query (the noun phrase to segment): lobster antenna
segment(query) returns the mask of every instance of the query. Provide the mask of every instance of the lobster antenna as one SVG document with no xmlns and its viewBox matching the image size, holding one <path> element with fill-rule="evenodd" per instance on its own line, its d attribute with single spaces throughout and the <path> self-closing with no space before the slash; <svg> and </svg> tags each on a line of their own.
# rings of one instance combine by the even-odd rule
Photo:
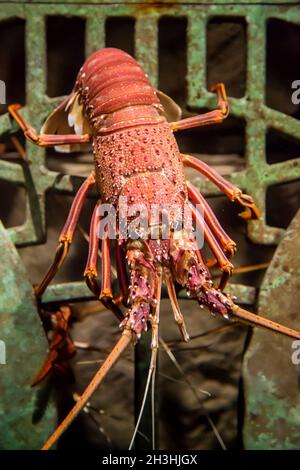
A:
<svg viewBox="0 0 300 470">
<path fill-rule="evenodd" d="M 150 384 L 151 382 L 152 375 L 156 367 L 157 351 L 157 349 L 153 349 L 151 355 L 151 357 L 145 389 L 141 406 L 139 414 L 131 441 L 129 446 L 129 450 L 132 450 L 133 445 L 136 437 L 144 410 L 148 393 Z M 153 421 L 152 423 L 152 432 L 153 430 Z M 152 410 L 152 418 L 153 416 L 153 408 Z M 152 443 L 154 439 L 152 435 Z M 152 405 L 153 407 L 153 403 L 152 401 Z"/>
<path fill-rule="evenodd" d="M 155 413 L 155 385 L 156 373 L 155 375 L 156 370 L 156 368 L 153 374 L 152 372 L 151 391 L 151 410 L 152 430 L 152 450 L 155 450 L 156 441 L 155 440 L 155 434 L 156 428 L 155 423 L 156 425 L 155 418 L 156 420 Z"/>
<path fill-rule="evenodd" d="M 73 421 L 85 405 L 93 393 L 100 384 L 107 374 L 117 361 L 126 348 L 127 348 L 134 338 L 136 334 L 131 330 L 125 328 L 122 334 L 115 346 L 93 378 L 85 390 L 69 413 L 61 423 L 40 450 L 49 450 L 51 447 L 69 426 Z"/>
<path fill-rule="evenodd" d="M 132 438 L 129 447 L 131 451 L 136 437 L 143 414 L 150 385 L 152 382 L 151 389 L 151 404 L 152 426 L 152 450 L 155 450 L 155 376 L 157 360 L 158 342 L 158 330 L 159 320 L 160 302 L 161 296 L 162 274 L 162 270 L 160 269 L 157 274 L 158 274 L 158 282 L 155 295 L 156 301 L 155 310 L 152 317 L 152 339 L 151 346 L 152 350 L 150 362 L 146 384 L 142 402 L 139 414 Z"/>
<path fill-rule="evenodd" d="M 254 326 L 261 327 L 266 329 L 271 330 L 277 333 L 282 334 L 295 339 L 300 339 L 300 332 L 263 317 L 252 313 L 234 304 L 231 308 L 231 314 L 233 315 L 233 319 L 237 318 L 240 322 Z"/>
<path fill-rule="evenodd" d="M 209 414 L 205 409 L 201 400 L 199 397 L 198 390 L 186 375 L 184 371 L 171 350 L 164 340 L 160 336 L 159 340 L 164 349 L 168 356 L 175 366 L 181 375 L 184 381 L 190 389 L 199 404 L 201 409 L 203 409 L 204 414 L 212 430 L 222 449 L 223 450 L 227 450 L 226 446 L 217 428 Z M 203 390 L 199 390 L 203 393 L 208 394 L 209 392 Z"/>
</svg>

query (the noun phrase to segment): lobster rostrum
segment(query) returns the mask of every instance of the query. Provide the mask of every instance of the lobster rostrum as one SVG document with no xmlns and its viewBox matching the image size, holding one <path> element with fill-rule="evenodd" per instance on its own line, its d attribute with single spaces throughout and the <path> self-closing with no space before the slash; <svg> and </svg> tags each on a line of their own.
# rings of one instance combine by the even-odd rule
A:
<svg viewBox="0 0 300 470">
<path fill-rule="evenodd" d="M 73 409 L 43 448 L 48 449 L 74 418 L 124 349 L 152 324 L 152 358 L 149 373 L 149 378 L 155 368 L 158 343 L 159 306 L 162 281 L 166 283 L 175 319 L 184 340 L 189 338 L 176 296 L 176 284 L 180 285 L 203 306 L 227 319 L 260 326 L 299 339 L 300 333 L 296 331 L 241 309 L 223 290 L 234 267 L 228 259 L 235 253 L 236 245 L 224 231 L 210 207 L 198 190 L 185 179 L 184 167 L 192 167 L 216 184 L 231 201 L 240 203 L 245 209 L 240 215 L 246 219 L 259 218 L 259 212 L 252 198 L 230 183 L 202 161 L 192 156 L 181 154 L 174 137 L 174 132 L 194 127 L 220 123 L 228 116 L 229 108 L 224 85 L 220 83 L 212 88 L 217 97 L 217 109 L 206 113 L 182 120 L 180 108 L 172 99 L 152 87 L 147 76 L 134 58 L 123 51 L 113 48 L 106 48 L 96 52 L 89 57 L 79 71 L 73 91 L 47 119 L 39 135 L 25 120 L 19 112 L 20 105 L 9 105 L 9 112 L 16 119 L 29 141 L 44 147 L 54 146 L 58 151 L 80 150 L 87 144 L 92 144 L 95 168 L 81 186 L 75 197 L 65 225 L 61 233 L 54 260 L 43 280 L 35 289 L 36 297 L 41 296 L 62 264 L 68 252 L 85 198 L 92 187 L 96 186 L 100 196 L 91 219 L 88 257 L 84 275 L 88 286 L 107 308 L 111 309 L 120 320 L 123 333 L 119 341 Z M 121 301 L 114 300 L 111 283 L 111 256 L 112 242 L 107 233 L 102 239 L 101 286 L 97 280 L 98 228 L 101 217 L 99 210 L 103 204 L 111 204 L 117 209 L 121 197 L 126 198 L 127 205 L 143 204 L 150 214 L 152 205 L 176 206 L 183 210 L 187 204 L 191 211 L 194 223 L 202 232 L 222 273 L 220 284 L 215 286 L 200 250 L 192 239 L 183 230 L 181 238 L 176 237 L 176 217 L 171 217 L 169 237 L 153 239 L 149 236 L 137 238 L 121 238 L 116 228 L 115 250 Z M 204 217 L 196 210 L 195 205 L 201 205 Z M 128 308 L 125 317 L 122 311 L 121 302 Z"/>
</svg>

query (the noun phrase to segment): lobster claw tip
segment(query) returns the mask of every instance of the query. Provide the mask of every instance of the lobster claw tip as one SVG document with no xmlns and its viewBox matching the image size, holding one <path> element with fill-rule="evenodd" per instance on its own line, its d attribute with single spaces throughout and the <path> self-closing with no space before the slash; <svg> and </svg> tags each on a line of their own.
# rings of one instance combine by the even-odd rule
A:
<svg viewBox="0 0 300 470">
<path fill-rule="evenodd" d="M 185 334 L 184 333 L 183 338 L 185 342 L 189 342 L 190 341 L 190 337 L 188 333 L 186 331 Z"/>
<path fill-rule="evenodd" d="M 260 218 L 261 214 L 257 207 L 254 204 L 253 206 L 249 206 L 245 208 L 245 210 L 238 214 L 241 217 L 245 220 L 257 220 Z"/>
<path fill-rule="evenodd" d="M 261 214 L 254 201 L 251 197 L 245 194 L 240 194 L 234 199 L 237 200 L 243 207 L 244 205 L 244 211 L 238 215 L 246 220 L 256 220 L 260 218 Z"/>
<path fill-rule="evenodd" d="M 253 219 L 253 217 L 251 211 L 252 210 L 247 209 L 242 212 L 238 214 L 239 216 L 245 220 L 248 220 L 246 221 Z"/>
<path fill-rule="evenodd" d="M 40 381 L 38 378 L 35 378 L 30 385 L 31 388 L 35 387 Z"/>
<path fill-rule="evenodd" d="M 36 376 L 33 380 L 30 385 L 32 388 L 41 383 L 48 375 L 51 369 L 50 368 L 48 369 L 43 368 Z"/>
</svg>

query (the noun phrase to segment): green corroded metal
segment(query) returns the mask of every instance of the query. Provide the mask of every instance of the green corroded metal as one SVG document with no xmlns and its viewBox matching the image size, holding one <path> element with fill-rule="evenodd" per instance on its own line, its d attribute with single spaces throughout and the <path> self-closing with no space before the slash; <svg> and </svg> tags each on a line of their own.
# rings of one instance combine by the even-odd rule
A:
<svg viewBox="0 0 300 470">
<path fill-rule="evenodd" d="M 76 281 L 74 282 L 63 283 L 57 284 L 53 284 L 48 287 L 42 298 L 42 303 L 62 303 L 67 302 L 71 299 L 75 301 L 95 299 L 85 283 Z M 256 295 L 256 289 L 253 287 L 240 284 L 234 284 L 228 283 L 226 287 L 226 292 L 230 295 L 235 296 L 243 305 L 252 305 L 255 303 Z M 186 291 L 181 291 L 178 296 L 179 298 L 186 299 L 191 298 L 187 296 Z M 165 298 L 163 294 L 161 298 Z"/>
<path fill-rule="evenodd" d="M 33 419 L 37 404 L 37 398 L 41 391 L 40 387 L 31 388 L 30 384 L 43 363 L 47 350 L 48 344 L 41 323 L 38 319 L 38 313 L 31 285 L 26 279 L 26 271 L 15 247 L 7 235 L 6 231 L 0 221 L 0 249 L 1 253 L 0 276 L 0 339 L 5 343 L 6 357 L 6 364 L 1 364 L 0 385 L 0 418 L 1 426 L 0 449 L 39 449 L 43 443 L 52 431 L 55 424 L 56 413 L 52 402 L 49 402 L 44 415 L 41 420 L 34 424 Z"/>
<path fill-rule="evenodd" d="M 292 354 L 296 351 L 293 347 L 293 340 L 277 335 L 272 335 L 268 332 L 260 330 L 255 330 L 245 357 L 243 374 L 246 408 L 244 424 L 244 442 L 246 449 L 300 449 L 300 408 L 299 377 L 300 365 L 292 363 Z M 300 210 L 286 233 L 275 254 L 271 264 L 268 269 L 261 287 L 258 304 L 258 314 L 283 323 L 295 329 L 300 330 L 299 301 L 300 258 Z M 299 340 L 294 346 L 299 348 Z"/>
<path fill-rule="evenodd" d="M 201 3 L 194 0 L 159 0 L 161 1 L 153 0 L 147 0 L 142 3 L 145 4 L 153 5 L 153 7 L 160 5 L 177 4 L 189 4 L 194 5 L 200 3 L 203 5 L 223 5 L 229 3 L 228 0 L 201 0 Z M 120 3 L 119 0 L 100 1 L 98 0 L 64 0 L 64 2 L 58 1 L 52 3 L 62 3 L 67 4 L 71 3 L 80 4 L 116 4 Z M 298 0 L 266 0 L 262 3 L 266 4 L 294 4 L 298 3 Z M 49 0 L 11 0 L 11 3 L 23 3 L 40 4 L 47 3 Z M 244 5 L 249 4 L 249 0 L 240 0 L 236 1 L 232 0 L 230 3 L 235 4 Z M 131 4 L 141 4 L 140 0 L 127 0 L 126 3 Z M 260 4 L 262 0 L 252 0 L 251 3 L 254 4 Z"/>
<path fill-rule="evenodd" d="M 95 299 L 91 292 L 85 283 L 79 282 L 71 282 L 69 283 L 52 284 L 48 287 L 42 298 L 43 303 L 60 303 L 67 302 L 71 299 L 74 301 Z"/>
</svg>

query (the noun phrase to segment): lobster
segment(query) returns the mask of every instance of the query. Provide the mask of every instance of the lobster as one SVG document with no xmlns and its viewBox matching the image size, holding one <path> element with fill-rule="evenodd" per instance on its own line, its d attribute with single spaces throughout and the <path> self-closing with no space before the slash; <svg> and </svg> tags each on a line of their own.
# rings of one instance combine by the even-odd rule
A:
<svg viewBox="0 0 300 470">
<path fill-rule="evenodd" d="M 28 140 L 37 145 L 68 152 L 82 149 L 85 144 L 92 144 L 95 168 L 83 183 L 74 199 L 66 222 L 61 233 L 54 259 L 43 280 L 35 289 L 36 297 L 40 298 L 67 256 L 84 201 L 89 191 L 96 185 L 100 197 L 94 209 L 90 225 L 89 250 L 84 276 L 90 290 L 121 322 L 122 335 L 113 349 L 73 408 L 43 447 L 48 450 L 76 416 L 110 369 L 130 343 L 135 343 L 150 324 L 152 331 L 152 353 L 147 384 L 154 381 L 158 344 L 159 308 L 162 282 L 166 284 L 175 320 L 184 340 L 188 341 L 189 337 L 176 295 L 176 285 L 183 286 L 188 294 L 212 312 L 230 321 L 237 321 L 266 328 L 293 338 L 300 338 L 299 332 L 247 311 L 235 304 L 233 298 L 223 291 L 234 267 L 229 260 L 236 250 L 236 244 L 225 232 L 208 204 L 197 188 L 185 179 L 184 168 L 190 166 L 209 179 L 233 202 L 239 203 L 245 209 L 240 215 L 246 220 L 259 218 L 260 214 L 253 199 L 220 175 L 212 168 L 193 156 L 181 154 L 174 137 L 175 132 L 189 128 L 222 123 L 229 113 L 229 105 L 224 85 L 220 83 L 211 88 L 217 98 L 217 109 L 182 120 L 180 107 L 168 96 L 153 88 L 146 74 L 133 57 L 121 50 L 113 48 L 104 48 L 92 54 L 80 69 L 73 90 L 49 116 L 42 127 L 40 134 L 21 116 L 19 104 L 9 106 L 9 113 L 18 123 Z M 168 237 L 163 238 L 161 217 L 156 224 L 159 235 L 156 239 L 151 238 L 149 230 L 140 237 L 126 237 L 120 235 L 119 227 L 115 226 L 115 248 L 118 279 L 121 295 L 116 299 L 113 295 L 111 279 L 111 260 L 112 238 L 106 226 L 102 239 L 101 284 L 98 280 L 98 267 L 99 224 L 103 218 L 99 211 L 105 203 L 114 206 L 118 220 L 121 212 L 118 204 L 121 198 L 126 198 L 129 209 L 135 204 L 144 204 L 149 214 L 153 205 L 177 206 L 182 212 L 185 205 L 189 207 L 194 225 L 200 229 L 222 273 L 219 285 L 214 285 L 208 267 L 198 246 L 183 229 L 180 237 L 176 236 L 176 216 L 171 216 Z M 201 205 L 204 217 L 195 208 Z M 121 304 L 128 309 L 124 316 Z"/>
</svg>

